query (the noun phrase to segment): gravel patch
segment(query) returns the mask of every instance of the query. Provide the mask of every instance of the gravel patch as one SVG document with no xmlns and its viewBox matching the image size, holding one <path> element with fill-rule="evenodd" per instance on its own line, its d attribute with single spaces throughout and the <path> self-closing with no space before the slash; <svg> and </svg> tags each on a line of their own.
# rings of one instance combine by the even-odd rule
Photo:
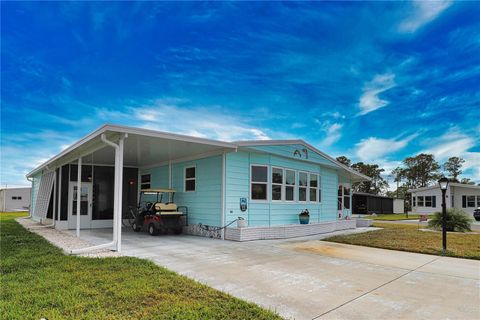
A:
<svg viewBox="0 0 480 320">
<path fill-rule="evenodd" d="M 29 231 L 33 232 L 43 237 L 52 244 L 61 249 L 67 254 L 69 254 L 70 250 L 93 246 L 94 244 L 75 236 L 66 231 L 58 230 L 51 227 L 39 227 L 43 225 L 28 218 L 17 218 L 16 221 Z M 107 249 L 98 250 L 80 254 L 77 256 L 89 257 L 93 258 L 116 257 L 122 256 L 117 252 Z"/>
</svg>

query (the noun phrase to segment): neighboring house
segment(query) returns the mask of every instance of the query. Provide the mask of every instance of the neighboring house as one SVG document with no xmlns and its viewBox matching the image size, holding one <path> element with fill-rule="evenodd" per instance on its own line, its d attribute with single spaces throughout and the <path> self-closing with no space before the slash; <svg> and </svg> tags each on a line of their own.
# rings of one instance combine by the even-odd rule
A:
<svg viewBox="0 0 480 320">
<path fill-rule="evenodd" d="M 17 211 L 22 211 L 29 210 L 31 198 L 31 187 L 22 187 L 20 188 L 6 188 L 0 189 L 0 209 L 2 212 Z"/>
<path fill-rule="evenodd" d="M 475 208 L 480 207 L 480 186 L 456 183 L 451 182 L 446 192 L 446 205 L 447 209 L 452 207 L 460 209 L 472 215 Z M 433 186 L 407 190 L 412 196 L 412 212 L 420 214 L 431 214 L 438 211 L 441 211 L 442 207 L 442 193 L 438 185 Z"/>
<path fill-rule="evenodd" d="M 310 234 L 352 227 L 351 214 L 351 185 L 355 182 L 369 180 L 369 178 L 346 166 L 301 140 L 277 140 L 225 142 L 137 128 L 111 125 L 104 125 L 29 173 L 27 177 L 32 179 L 32 218 L 38 220 L 56 217 L 56 227 L 66 229 L 103 228 L 112 226 L 114 216 L 125 213 L 129 205 L 136 205 L 139 190 L 147 188 L 171 188 L 176 190 L 175 201 L 178 205 L 188 207 L 188 226 L 184 232 L 205 235 L 202 231 L 207 225 L 212 231 L 209 236 L 220 238 L 247 239 L 238 235 L 236 224 L 230 225 L 225 234 L 221 228 L 239 217 L 245 218 L 252 236 L 248 239 L 269 238 L 264 231 L 271 227 L 298 224 L 298 214 L 305 209 L 310 210 L 310 228 L 287 236 L 304 235 L 307 230 Z M 76 215 L 76 191 L 80 184 L 81 190 L 81 218 L 78 226 Z M 282 229 L 275 229 L 270 237 L 283 237 L 275 232 Z M 241 210 L 240 203 L 246 201 L 247 207 Z M 116 212 L 114 203 L 123 203 Z M 77 174 L 79 164 L 81 172 L 79 183 Z"/>
</svg>

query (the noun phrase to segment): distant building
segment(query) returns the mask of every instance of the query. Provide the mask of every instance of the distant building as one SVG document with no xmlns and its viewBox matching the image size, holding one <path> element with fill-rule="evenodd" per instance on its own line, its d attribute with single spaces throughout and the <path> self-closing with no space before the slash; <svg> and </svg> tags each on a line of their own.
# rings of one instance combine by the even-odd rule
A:
<svg viewBox="0 0 480 320">
<path fill-rule="evenodd" d="M 449 183 L 449 186 L 446 192 L 446 208 L 457 208 L 462 210 L 471 215 L 472 215 L 475 208 L 480 207 L 480 186 L 456 183 Z M 434 186 L 408 190 L 408 192 L 412 194 L 412 212 L 420 214 L 431 214 L 438 211 L 441 211 L 442 199 L 442 194 L 439 185 L 434 185 Z"/>
<path fill-rule="evenodd" d="M 31 201 L 31 187 L 24 187 L 20 188 L 6 188 L 0 189 L 0 209 L 2 212 L 17 211 L 24 211 L 29 210 Z"/>
<path fill-rule="evenodd" d="M 390 197 L 381 196 L 373 194 L 365 193 L 353 193 L 352 202 L 353 214 L 390 214 L 394 213 L 394 203 L 394 199 Z M 396 214 L 401 212 L 395 212 Z"/>
</svg>

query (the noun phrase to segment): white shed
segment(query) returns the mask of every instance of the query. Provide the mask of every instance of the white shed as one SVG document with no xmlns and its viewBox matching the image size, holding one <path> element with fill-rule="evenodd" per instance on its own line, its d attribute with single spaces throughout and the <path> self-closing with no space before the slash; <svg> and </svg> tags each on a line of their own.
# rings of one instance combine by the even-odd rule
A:
<svg viewBox="0 0 480 320">
<path fill-rule="evenodd" d="M 404 203 L 405 205 L 404 199 L 393 199 L 393 213 L 396 214 L 404 214 L 405 212 L 405 208 Z"/>
<path fill-rule="evenodd" d="M 0 209 L 2 212 L 17 211 L 25 211 L 29 209 L 31 201 L 31 187 L 24 187 L 20 188 L 6 188 L 0 189 Z"/>
</svg>

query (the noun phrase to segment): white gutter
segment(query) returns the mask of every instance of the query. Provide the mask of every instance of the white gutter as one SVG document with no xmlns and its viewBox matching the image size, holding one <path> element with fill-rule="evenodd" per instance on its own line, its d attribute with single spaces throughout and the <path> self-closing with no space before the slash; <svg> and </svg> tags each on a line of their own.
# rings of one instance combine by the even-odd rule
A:
<svg viewBox="0 0 480 320">
<path fill-rule="evenodd" d="M 70 250 L 69 254 L 78 254 L 111 247 L 114 247 L 117 252 L 121 252 L 121 246 L 122 202 L 123 167 L 123 153 L 124 139 L 128 137 L 127 132 L 122 136 L 117 144 L 107 139 L 104 133 L 101 136 L 101 140 L 106 144 L 114 148 L 115 150 L 115 155 L 114 200 L 113 234 L 113 238 L 111 242 L 104 244 L 78 249 Z"/>
</svg>

